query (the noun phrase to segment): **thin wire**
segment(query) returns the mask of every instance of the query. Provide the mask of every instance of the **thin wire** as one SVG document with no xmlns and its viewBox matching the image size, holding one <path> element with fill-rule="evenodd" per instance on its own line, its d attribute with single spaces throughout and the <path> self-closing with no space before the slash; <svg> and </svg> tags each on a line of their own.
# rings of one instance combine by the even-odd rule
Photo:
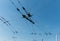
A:
<svg viewBox="0 0 60 41">
<path fill-rule="evenodd" d="M 16 8 L 16 6 L 12 0 L 8 0 L 13 4 Z"/>
<path fill-rule="evenodd" d="M 14 3 L 12 0 L 9 1 L 16 7 L 17 11 L 19 11 L 19 13 L 21 13 L 23 17 L 23 14 L 20 10 Z M 30 22 L 34 24 L 34 23 L 31 19 L 27 18 L 24 19 L 26 19 L 30 21 Z M 18 2 L 20 2 L 19 0 Z"/>
<path fill-rule="evenodd" d="M 21 13 L 23 17 L 23 14 L 20 10 L 14 3 L 12 0 L 9 1 L 16 7 L 17 11 L 19 11 L 20 15 Z M 26 19 L 30 21 L 30 22 L 34 24 L 34 23 L 31 19 L 27 18 L 24 19 Z"/>
<path fill-rule="evenodd" d="M 15 6 L 17 10 L 17 12 L 18 10 L 20 14 L 21 13 L 22 15 L 22 13 L 19 9 L 18 7 L 17 9 L 17 7 L 14 3 L 14 2 L 10 0 L 11 3 Z M 18 2 L 20 2 L 19 0 Z"/>
<path fill-rule="evenodd" d="M 27 18 L 25 19 L 29 20 L 32 24 L 35 24 L 31 19 Z"/>
<path fill-rule="evenodd" d="M 27 13 L 28 13 L 24 7 L 24 5 L 23 7 L 20 1 L 21 0 L 18 0 L 18 2 L 22 7 L 23 10 Z M 27 18 L 26 19 L 28 20 L 34 24 L 35 23 L 31 20 Z M 33 32 L 31 33 L 35 32 L 31 29 Z"/>
<path fill-rule="evenodd" d="M 22 12 L 20 12 L 20 11 L 14 3 L 15 2 L 13 2 L 10 0 L 11 3 L 16 7 L 18 11 L 22 14 Z M 26 19 L 28 20 L 34 24 L 34 22 L 27 18 Z M 21 2 L 19 1 L 18 1 L 19 3 Z"/>
<path fill-rule="evenodd" d="M 22 7 L 23 10 L 28 14 L 28 13 L 24 7 L 25 6 L 22 6 L 21 2 L 18 0 L 18 2 Z M 31 20 L 27 18 L 26 19 L 28 20 L 34 24 L 35 23 Z M 32 34 L 36 33 L 31 29 L 33 31 Z"/>
<path fill-rule="evenodd" d="M 14 3 L 12 0 L 9 1 L 15 6 L 15 7 L 18 12 L 22 15 L 23 14 L 20 10 Z"/>
<path fill-rule="evenodd" d="M 14 33 L 16 32 L 14 31 L 10 28 L 11 27 L 12 27 L 12 26 L 5 18 L 1 17 L 0 16 L 0 20 L 5 24 L 8 26 L 11 26 L 9 27 L 8 28 Z"/>
<path fill-rule="evenodd" d="M 23 10 L 28 14 L 27 10 L 25 8 L 21 3 L 20 0 L 17 0 L 20 5 L 21 5 Z"/>
<path fill-rule="evenodd" d="M 31 14 L 29 13 L 28 13 L 24 6 L 23 7 L 20 1 L 21 0 L 17 0 L 20 5 L 21 5 L 23 10 L 28 14 Z M 27 18 L 25 19 L 29 20 L 31 23 L 35 24 L 31 19 Z"/>
<path fill-rule="evenodd" d="M 4 21 L 4 23 L 8 23 L 6 24 L 11 25 L 5 18 L 1 17 L 2 21 Z"/>
</svg>

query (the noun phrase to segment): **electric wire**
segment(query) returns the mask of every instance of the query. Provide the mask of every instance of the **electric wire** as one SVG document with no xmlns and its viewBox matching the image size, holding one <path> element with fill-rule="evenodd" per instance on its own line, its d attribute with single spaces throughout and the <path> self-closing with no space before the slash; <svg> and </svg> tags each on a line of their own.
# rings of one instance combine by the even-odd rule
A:
<svg viewBox="0 0 60 41">
<path fill-rule="evenodd" d="M 24 11 L 28 14 L 28 13 L 25 7 L 21 4 L 20 0 L 17 0 L 18 2 L 21 6 Z M 29 14 L 30 14 L 30 13 L 29 12 Z"/>
<path fill-rule="evenodd" d="M 8 21 L 4 18 L 0 16 L 0 20 L 5 24 L 7 25 L 10 31 L 12 31 L 12 33 L 18 33 L 16 31 L 11 29 L 11 26 L 13 28 L 11 24 L 8 22 L 10 21 Z"/>
</svg>

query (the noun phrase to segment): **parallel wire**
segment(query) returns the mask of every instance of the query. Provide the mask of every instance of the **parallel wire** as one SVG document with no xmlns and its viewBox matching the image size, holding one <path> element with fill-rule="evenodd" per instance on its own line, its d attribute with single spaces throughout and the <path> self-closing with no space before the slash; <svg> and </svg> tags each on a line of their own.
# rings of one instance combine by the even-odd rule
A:
<svg viewBox="0 0 60 41">
<path fill-rule="evenodd" d="M 14 2 L 10 0 L 13 5 L 14 5 L 17 10 L 18 11 L 22 14 L 21 12 L 14 3 Z M 18 1 L 18 2 L 22 7 L 23 10 L 27 13 L 28 13 L 24 7 L 22 5 L 19 0 Z M 31 29 L 33 32 L 31 33 L 35 33 L 34 29 L 31 28 Z M 28 19 L 31 23 L 32 21 L 31 20 L 27 18 L 27 21 Z M 32 25 L 32 27 L 33 27 L 33 26 Z"/>
<path fill-rule="evenodd" d="M 7 25 L 9 29 L 13 34 L 14 35 L 18 33 L 17 31 L 11 29 L 10 27 L 12 27 L 13 29 L 13 27 L 5 18 L 1 17 L 0 18 L 0 19 L 3 23 Z M 15 41 L 15 38 L 12 39 Z M 17 37 L 16 36 L 16 38 L 17 38 Z"/>
<path fill-rule="evenodd" d="M 14 3 L 12 0 L 9 1 L 14 5 L 17 10 L 23 17 L 24 18 L 31 22 L 31 23 L 35 24 L 29 17 L 25 17 L 27 16 L 23 14 L 20 10 Z"/>
<path fill-rule="evenodd" d="M 24 6 L 23 7 L 20 1 L 21 0 L 18 0 L 18 2 L 22 7 L 22 8 L 26 13 L 27 15 L 28 13 Z M 28 28 L 33 32 L 30 34 L 34 34 L 35 33 L 36 34 L 34 29 L 33 28 L 34 25 L 32 25 L 32 28 Z M 33 40 L 35 37 L 34 35 Z M 33 21 L 33 23 L 34 23 L 34 22 Z"/>
<path fill-rule="evenodd" d="M 21 4 L 20 0 L 17 0 L 18 2 L 21 6 L 24 11 L 28 14 L 28 13 L 25 7 Z"/>
<path fill-rule="evenodd" d="M 24 6 L 22 6 L 22 5 L 19 0 L 18 1 L 18 2 L 22 7 L 22 8 L 23 8 L 25 9 L 22 9 L 27 13 L 28 13 L 25 8 L 24 8 Z M 12 4 L 16 5 L 14 3 Z M 38 25 L 35 26 L 38 27 Z M 17 6 L 15 6 L 15 7 L 16 7 Z M 20 11 L 20 13 L 21 13 L 21 12 Z M 32 31 L 33 31 L 33 30 L 32 29 Z M 42 30 L 41 29 L 41 31 L 42 31 Z"/>
<path fill-rule="evenodd" d="M 12 33 L 17 33 L 15 31 L 10 28 L 11 27 L 13 26 L 5 19 L 6 18 L 0 17 L 0 19 L 3 23 L 7 25 L 10 31 L 12 31 Z"/>
<path fill-rule="evenodd" d="M 25 8 L 21 3 L 20 0 L 18 0 L 18 2 L 22 7 L 22 8 L 26 13 L 27 14 L 28 14 L 27 10 Z M 32 28 L 28 28 L 33 32 L 30 34 L 36 34 L 34 29 L 33 28 L 34 25 L 32 25 Z M 34 22 L 33 21 L 33 23 L 34 23 Z M 35 37 L 34 36 L 34 38 L 35 38 Z"/>
<path fill-rule="evenodd" d="M 18 12 L 22 15 L 23 14 L 20 10 L 15 4 L 12 0 L 9 0 L 14 6 Z"/>
</svg>

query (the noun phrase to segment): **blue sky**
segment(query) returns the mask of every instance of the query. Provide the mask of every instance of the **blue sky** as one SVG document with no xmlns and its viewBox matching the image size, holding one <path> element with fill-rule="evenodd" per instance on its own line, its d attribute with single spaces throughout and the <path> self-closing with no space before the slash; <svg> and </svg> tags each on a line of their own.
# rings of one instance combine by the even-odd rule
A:
<svg viewBox="0 0 60 41">
<path fill-rule="evenodd" d="M 7 21 L 8 20 L 11 25 L 12 26 L 9 26 L 5 25 L 1 20 L 0 23 L 0 41 L 11 41 L 15 40 L 11 37 L 15 36 L 16 37 L 16 41 L 33 41 L 33 39 L 36 39 L 37 41 L 41 41 L 43 37 L 44 41 L 56 41 L 56 33 L 58 33 L 58 40 L 60 41 L 60 4 L 59 6 L 60 2 L 59 0 L 20 0 L 22 5 L 26 8 L 26 10 L 32 14 L 32 16 L 33 14 L 32 19 L 35 23 L 34 25 L 32 24 L 28 21 L 23 18 L 22 17 L 20 13 L 18 12 L 14 6 L 15 5 L 11 5 L 13 4 L 8 0 L 0 0 L 0 16 L 4 17 Z M 21 12 L 25 13 L 22 9 L 20 4 L 18 4 L 17 0 L 13 0 L 17 7 L 21 9 Z M 32 35 L 29 33 L 33 33 L 31 32 L 42 33 L 42 35 Z M 46 32 L 52 32 L 52 33 L 51 37 L 50 35 L 48 36 L 47 37 L 44 33 Z M 19 33 L 15 34 L 8 28 L 10 28 L 14 31 L 19 31 L 17 32 Z"/>
</svg>

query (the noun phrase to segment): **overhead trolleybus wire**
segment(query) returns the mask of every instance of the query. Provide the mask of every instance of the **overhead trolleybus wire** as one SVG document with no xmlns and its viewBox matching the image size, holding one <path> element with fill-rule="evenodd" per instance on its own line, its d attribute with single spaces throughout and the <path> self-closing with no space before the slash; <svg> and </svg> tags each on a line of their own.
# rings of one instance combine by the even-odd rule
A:
<svg viewBox="0 0 60 41">
<path fill-rule="evenodd" d="M 30 12 L 27 11 L 25 7 L 21 4 L 20 0 L 17 0 L 20 5 L 21 5 L 23 10 L 25 11 L 28 16 L 28 17 L 32 17 L 32 14 L 31 16 Z"/>
<path fill-rule="evenodd" d="M 18 12 L 20 12 L 20 13 L 22 16 L 24 18 L 31 22 L 33 24 L 35 24 L 28 16 L 23 14 L 20 10 L 14 3 L 12 0 L 9 1 L 14 5 Z M 30 15 L 29 14 L 29 16 L 30 16 Z"/>
</svg>

